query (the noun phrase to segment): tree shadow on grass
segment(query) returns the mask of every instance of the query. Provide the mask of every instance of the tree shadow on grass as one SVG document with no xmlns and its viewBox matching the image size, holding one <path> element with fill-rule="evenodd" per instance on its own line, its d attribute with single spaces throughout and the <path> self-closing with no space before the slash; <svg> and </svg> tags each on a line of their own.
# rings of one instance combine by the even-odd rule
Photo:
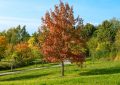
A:
<svg viewBox="0 0 120 85">
<path fill-rule="evenodd" d="M 38 74 L 37 73 L 33 75 L 32 74 L 30 75 L 24 75 L 16 77 L 6 78 L 8 79 L 0 80 L 1 81 L 11 81 L 15 80 L 13 81 L 18 80 L 24 80 L 36 78 L 44 76 L 50 75 L 50 73 Z"/>
<path fill-rule="evenodd" d="M 79 74 L 83 76 L 96 75 L 100 75 L 109 74 L 113 74 L 120 73 L 120 67 L 110 67 L 112 68 L 108 68 L 98 69 L 94 69 L 86 72 L 82 72 Z"/>
</svg>

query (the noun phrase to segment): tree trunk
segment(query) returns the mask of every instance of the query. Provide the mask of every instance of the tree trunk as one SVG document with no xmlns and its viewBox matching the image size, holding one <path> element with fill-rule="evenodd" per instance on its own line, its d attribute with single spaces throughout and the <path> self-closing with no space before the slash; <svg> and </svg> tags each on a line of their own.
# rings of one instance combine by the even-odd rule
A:
<svg viewBox="0 0 120 85">
<path fill-rule="evenodd" d="M 64 76 L 64 61 L 62 61 L 61 64 L 61 76 Z"/>
<path fill-rule="evenodd" d="M 11 61 L 11 71 L 13 71 L 13 63 Z"/>
</svg>

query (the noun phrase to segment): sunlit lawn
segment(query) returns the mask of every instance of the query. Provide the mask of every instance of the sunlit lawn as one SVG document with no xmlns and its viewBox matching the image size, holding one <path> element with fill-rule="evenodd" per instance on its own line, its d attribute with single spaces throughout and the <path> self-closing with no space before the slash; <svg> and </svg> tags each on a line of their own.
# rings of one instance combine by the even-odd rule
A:
<svg viewBox="0 0 120 85">
<path fill-rule="evenodd" d="M 89 62 L 90 63 L 86 63 L 86 67 L 82 68 L 82 69 L 78 67 L 75 65 L 69 65 L 65 66 L 65 76 L 63 77 L 60 76 L 60 67 L 56 67 L 52 68 L 51 67 L 41 70 L 28 71 L 18 74 L 2 76 L 0 76 L 0 85 L 120 85 L 120 62 L 95 62 L 94 64 Z"/>
</svg>

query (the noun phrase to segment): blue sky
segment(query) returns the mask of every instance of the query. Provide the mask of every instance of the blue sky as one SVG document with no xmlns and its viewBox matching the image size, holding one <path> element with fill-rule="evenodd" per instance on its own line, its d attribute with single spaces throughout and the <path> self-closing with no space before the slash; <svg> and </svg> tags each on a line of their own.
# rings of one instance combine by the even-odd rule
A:
<svg viewBox="0 0 120 85">
<path fill-rule="evenodd" d="M 26 25 L 27 27 L 27 31 L 30 33 L 34 33 L 32 32 L 37 31 L 38 28 L 41 24 L 41 17 L 44 16 L 45 12 L 51 8 L 53 9 L 55 4 L 59 4 L 59 0 L 0 0 L 0 31 L 16 26 L 20 24 L 21 25 Z M 106 19 L 110 19 L 114 17 L 119 18 L 120 18 L 120 0 L 62 0 L 63 2 L 67 2 L 72 6 L 74 7 L 74 14 L 76 18 L 78 14 L 79 15 L 84 19 L 84 23 L 90 22 L 88 23 L 98 24 L 102 22 L 102 21 Z"/>
</svg>

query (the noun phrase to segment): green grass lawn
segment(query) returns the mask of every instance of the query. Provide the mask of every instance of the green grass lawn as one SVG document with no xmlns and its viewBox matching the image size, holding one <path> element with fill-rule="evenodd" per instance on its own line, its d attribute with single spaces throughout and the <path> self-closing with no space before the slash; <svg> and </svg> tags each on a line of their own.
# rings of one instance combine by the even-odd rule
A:
<svg viewBox="0 0 120 85">
<path fill-rule="evenodd" d="M 0 76 L 0 85 L 120 85 L 120 62 L 110 62 L 106 61 L 108 62 L 96 62 L 93 64 L 89 62 L 89 64 L 87 61 L 86 67 L 82 68 L 82 69 L 78 67 L 75 65 L 66 65 L 65 68 L 65 76 L 63 77 L 60 76 L 60 67 L 56 67 L 52 68 L 50 67 L 45 69 L 39 70 L 30 71 L 26 71 L 22 73 L 12 75 Z"/>
</svg>

